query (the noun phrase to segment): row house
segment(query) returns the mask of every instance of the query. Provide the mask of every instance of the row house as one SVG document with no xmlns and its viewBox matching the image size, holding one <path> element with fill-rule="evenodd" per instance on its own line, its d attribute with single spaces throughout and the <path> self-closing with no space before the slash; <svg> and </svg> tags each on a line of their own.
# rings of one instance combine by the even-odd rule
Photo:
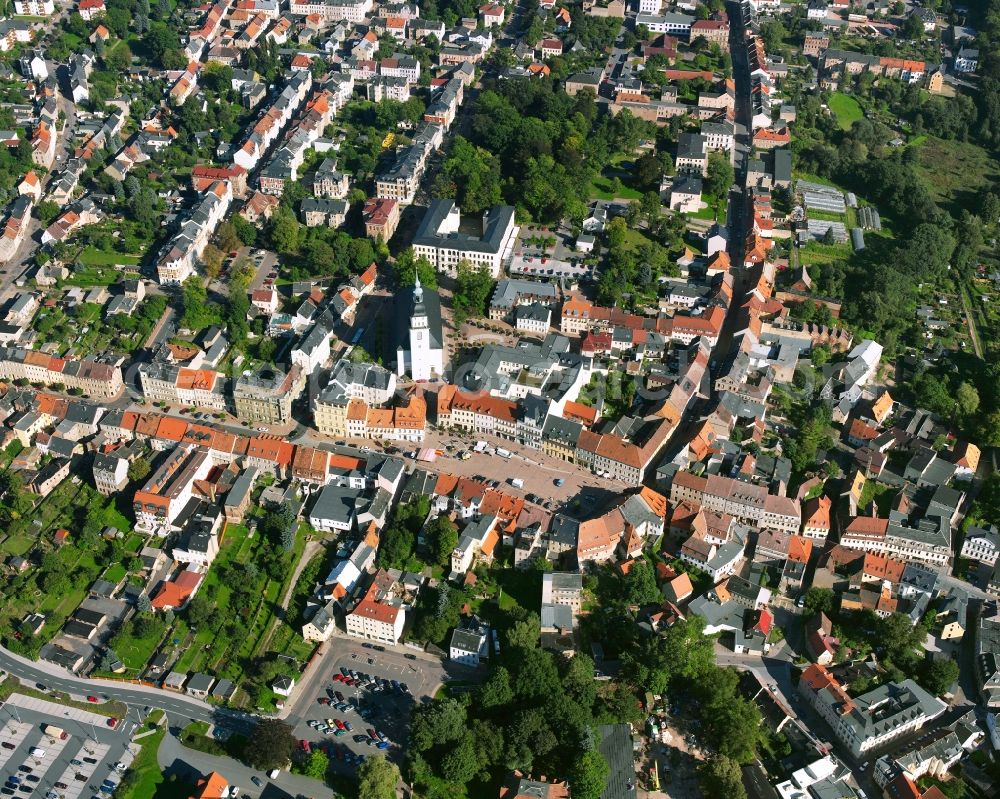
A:
<svg viewBox="0 0 1000 799">
<path fill-rule="evenodd" d="M 372 408 L 360 399 L 352 399 L 346 409 L 347 435 L 352 438 L 401 441 L 412 443 L 420 443 L 424 439 L 426 428 L 427 404 L 422 397 L 412 396 L 406 405 L 389 408 Z"/>
<path fill-rule="evenodd" d="M 169 97 L 170 103 L 176 107 L 182 106 L 191 95 L 196 91 L 198 82 L 198 76 L 201 66 L 199 62 L 192 61 L 176 80 L 169 92 Z"/>
<path fill-rule="evenodd" d="M 233 195 L 231 186 L 228 181 L 216 181 L 202 198 L 191 213 L 181 224 L 178 231 L 162 250 L 157 265 L 159 283 L 166 285 L 180 285 L 194 273 L 196 261 L 201 255 L 218 225 L 224 217 L 231 203 Z"/>
<path fill-rule="evenodd" d="M 602 516 L 580 522 L 577 531 L 576 556 L 579 568 L 583 570 L 588 564 L 605 562 L 613 558 L 620 546 L 624 545 L 626 550 L 633 551 L 637 548 L 641 551 L 645 541 L 657 539 L 663 533 L 666 510 L 666 498 L 645 486 L 637 494 L 632 494 Z"/>
<path fill-rule="evenodd" d="M 24 240 L 30 226 L 30 217 L 33 204 L 30 196 L 25 194 L 19 196 L 10 204 L 0 237 L 0 262 L 5 262 L 16 254 Z"/>
<path fill-rule="evenodd" d="M 89 357 L 80 360 L 68 358 L 59 358 L 40 352 L 10 347 L 0 349 L 0 379 L 10 381 L 23 379 L 33 383 L 60 383 L 68 389 L 76 389 L 89 396 L 105 399 L 117 398 L 124 389 L 121 367 Z"/>
<path fill-rule="evenodd" d="M 802 526 L 801 535 L 806 538 L 820 541 L 824 541 L 828 538 L 831 528 L 831 516 L 832 500 L 824 494 L 805 501 L 802 507 Z"/>
<path fill-rule="evenodd" d="M 343 359 L 336 363 L 331 371 L 329 381 L 313 402 L 314 423 L 320 432 L 333 437 L 347 435 L 347 413 L 351 402 L 357 400 L 368 406 L 382 406 L 390 402 L 396 390 L 396 376 L 394 372 L 374 364 L 356 363 Z"/>
<path fill-rule="evenodd" d="M 914 560 L 934 566 L 947 566 L 951 557 L 951 529 L 946 519 L 938 524 L 933 524 L 928 520 L 921 520 L 916 526 L 908 527 L 884 518 L 862 516 L 853 518 L 840 534 L 840 544 L 846 548 L 895 557 L 908 561 Z"/>
<path fill-rule="evenodd" d="M 244 198 L 247 192 L 247 169 L 234 164 L 227 167 L 217 167 L 204 164 L 198 164 L 193 167 L 191 173 L 191 185 L 193 190 L 199 193 L 203 193 L 209 190 L 213 184 L 219 181 L 225 181 L 229 183 L 236 198 Z"/>
<path fill-rule="evenodd" d="M 794 534 L 798 532 L 801 524 L 800 502 L 787 497 L 770 494 L 765 486 L 752 484 L 720 475 L 699 476 L 685 471 L 679 471 L 671 481 L 670 498 L 673 503 L 684 501 L 695 502 L 712 511 L 728 514 L 740 521 L 753 527 L 774 529 Z"/>
<path fill-rule="evenodd" d="M 305 100 L 312 85 L 312 76 L 310 71 L 291 73 L 286 85 L 274 101 L 254 124 L 245 141 L 234 151 L 233 162 L 249 171 L 254 169 Z"/>
<path fill-rule="evenodd" d="M 30 142 L 32 150 L 32 162 L 37 166 L 49 169 L 55 158 L 56 135 L 53 128 L 42 119 L 35 127 Z"/>
<path fill-rule="evenodd" d="M 293 15 L 302 16 L 319 15 L 324 21 L 345 21 L 358 24 L 365 22 L 372 12 L 374 5 L 373 0 L 289 0 L 289 12 Z"/>
<path fill-rule="evenodd" d="M 209 408 L 221 411 L 226 410 L 225 378 L 223 374 L 210 369 L 194 369 L 161 362 L 153 362 L 140 365 L 140 379 L 143 395 L 149 402 L 164 402 L 174 405 Z"/>
</svg>

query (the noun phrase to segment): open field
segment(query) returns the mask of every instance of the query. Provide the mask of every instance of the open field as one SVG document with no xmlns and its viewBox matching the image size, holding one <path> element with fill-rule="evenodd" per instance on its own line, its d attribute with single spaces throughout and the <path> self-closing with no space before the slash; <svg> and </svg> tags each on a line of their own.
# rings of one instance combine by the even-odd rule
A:
<svg viewBox="0 0 1000 799">
<path fill-rule="evenodd" d="M 966 207 L 975 214 L 979 206 L 982 192 L 1000 179 L 1000 166 L 986 149 L 970 143 L 943 140 L 930 135 L 919 147 L 919 160 L 918 171 L 930 190 L 935 201 L 953 212 Z"/>
<path fill-rule="evenodd" d="M 852 97 L 841 92 L 836 92 L 831 95 L 828 103 L 830 110 L 834 113 L 841 128 L 848 131 L 854 122 L 863 118 L 863 113 L 860 104 Z"/>
</svg>

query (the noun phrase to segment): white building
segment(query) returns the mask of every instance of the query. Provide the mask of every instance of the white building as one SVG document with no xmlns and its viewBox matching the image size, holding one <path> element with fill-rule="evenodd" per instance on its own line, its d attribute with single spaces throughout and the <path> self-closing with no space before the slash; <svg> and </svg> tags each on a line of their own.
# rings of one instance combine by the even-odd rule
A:
<svg viewBox="0 0 1000 799">
<path fill-rule="evenodd" d="M 397 375 L 410 374 L 414 381 L 424 381 L 444 375 L 444 354 L 439 295 L 434 291 L 424 291 L 418 279 L 413 290 L 411 307 L 406 328 L 397 335 Z M 396 319 L 404 321 L 408 318 L 400 316 Z"/>
<path fill-rule="evenodd" d="M 962 557 L 976 560 L 991 565 L 995 565 L 1000 554 L 1000 531 L 993 525 L 986 529 L 973 526 L 967 529 L 961 553 Z"/>
<path fill-rule="evenodd" d="M 661 15 L 641 13 L 636 16 L 636 27 L 643 25 L 652 33 L 663 33 L 675 36 L 688 37 L 695 18 L 689 15 L 671 12 Z"/>
<path fill-rule="evenodd" d="M 494 279 L 499 276 L 505 263 L 509 260 L 519 229 L 515 222 L 515 214 L 513 206 L 496 206 L 483 214 L 482 234 L 477 237 L 460 232 L 461 213 L 454 201 L 445 199 L 432 202 L 416 232 L 413 242 L 414 256 L 426 258 L 439 270 L 455 276 L 460 262 L 464 261 L 475 267 L 486 267 Z"/>
</svg>

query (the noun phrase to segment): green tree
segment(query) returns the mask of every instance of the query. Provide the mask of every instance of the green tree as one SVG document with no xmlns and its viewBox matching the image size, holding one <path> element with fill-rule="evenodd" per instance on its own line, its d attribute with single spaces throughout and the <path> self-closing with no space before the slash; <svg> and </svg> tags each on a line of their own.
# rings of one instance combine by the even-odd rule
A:
<svg viewBox="0 0 1000 799">
<path fill-rule="evenodd" d="M 358 769 L 358 799 L 397 799 L 396 787 L 401 778 L 398 767 L 380 754 L 368 756 L 365 761 Z"/>
<path fill-rule="evenodd" d="M 317 747 L 311 750 L 304 764 L 303 774 L 314 779 L 320 780 L 324 780 L 329 767 L 329 759 L 325 752 Z"/>
<path fill-rule="evenodd" d="M 708 155 L 707 173 L 704 183 L 705 192 L 716 198 L 723 198 L 727 196 L 735 178 L 734 170 L 727 154 L 714 151 Z"/>
<path fill-rule="evenodd" d="M 569 775 L 569 779 L 574 799 L 599 799 L 604 789 L 610 769 L 606 760 L 599 752 L 593 749 L 588 749 L 580 754 L 573 763 Z"/>
<path fill-rule="evenodd" d="M 901 31 L 904 38 L 912 40 L 922 39 L 925 33 L 923 21 L 914 13 L 911 13 L 904 22 Z"/>
<path fill-rule="evenodd" d="M 403 525 L 391 524 L 381 534 L 378 554 L 380 565 L 389 568 L 403 568 L 413 554 L 415 539 L 413 532 Z"/>
<path fill-rule="evenodd" d="M 462 784 L 469 782 L 477 773 L 480 767 L 480 762 L 475 741 L 467 732 L 456 745 L 450 748 L 441 760 L 441 772 L 443 777 L 451 782 Z"/>
<path fill-rule="evenodd" d="M 456 525 L 448 516 L 440 515 L 426 525 L 425 533 L 433 561 L 438 564 L 446 564 L 450 562 L 451 555 L 458 543 L 458 531 Z"/>
<path fill-rule="evenodd" d="M 496 668 L 490 676 L 482 685 L 477 693 L 479 705 L 485 709 L 490 709 L 504 706 L 510 703 L 514 695 L 510 680 L 510 673 L 505 667 L 501 666 Z"/>
<path fill-rule="evenodd" d="M 920 683 L 935 696 L 942 696 L 947 692 L 959 677 L 959 664 L 953 659 L 933 659 L 925 663 L 919 677 Z"/>
<path fill-rule="evenodd" d="M 622 579 L 622 595 L 625 601 L 631 604 L 642 605 L 657 602 L 662 599 L 662 595 L 657 585 L 653 568 L 647 561 L 639 560 L 632 564 L 629 570 Z"/>
<path fill-rule="evenodd" d="M 35 212 L 43 226 L 48 226 L 59 214 L 61 210 L 61 206 L 53 201 L 46 200 L 39 203 L 36 207 Z"/>
<path fill-rule="evenodd" d="M 436 271 L 431 263 L 425 257 L 416 258 L 411 247 L 400 253 L 393 265 L 393 269 L 399 286 L 404 288 L 414 286 L 418 274 L 422 287 L 426 289 L 436 289 L 438 284 Z"/>
<path fill-rule="evenodd" d="M 263 718 L 258 721 L 251 734 L 244 751 L 244 758 L 248 765 L 263 771 L 286 766 L 296 745 L 296 741 L 288 724 L 279 719 Z"/>
<path fill-rule="evenodd" d="M 979 410 L 980 404 L 980 396 L 975 386 L 967 381 L 962 381 L 957 388 L 955 398 L 959 413 L 966 417 L 971 417 Z"/>
<path fill-rule="evenodd" d="M 704 792 L 707 797 L 733 799 L 746 799 L 747 795 L 742 779 L 742 774 L 739 764 L 734 760 L 724 755 L 716 755 L 707 760 L 702 767 L 701 773 Z"/>
<path fill-rule="evenodd" d="M 272 248 L 282 255 L 293 255 L 298 252 L 300 245 L 300 225 L 291 210 L 285 207 L 280 207 L 273 213 L 266 229 Z"/>
<path fill-rule="evenodd" d="M 533 649 L 537 647 L 540 639 L 540 620 L 537 614 L 529 613 L 525 618 L 515 621 L 507 633 L 507 647 L 518 651 L 515 657 L 520 657 L 523 650 Z"/>
<path fill-rule="evenodd" d="M 258 232 L 256 227 L 239 215 L 234 215 L 231 219 L 231 223 L 239 239 L 244 245 L 252 247 L 256 242 Z"/>
<path fill-rule="evenodd" d="M 470 316 L 481 316 L 485 314 L 487 301 L 492 291 L 494 284 L 489 270 L 484 267 L 473 267 L 468 261 L 463 260 L 458 263 L 456 286 L 453 296 L 453 307 L 455 322 L 459 324 Z"/>
<path fill-rule="evenodd" d="M 459 135 L 455 139 L 435 183 L 435 196 L 454 198 L 463 212 L 477 215 L 502 201 L 500 164 L 497 157 L 484 148 L 478 147 Z"/>
<path fill-rule="evenodd" d="M 105 61 L 107 68 L 115 72 L 122 72 L 127 70 L 131 66 L 132 58 L 132 53 L 125 41 L 119 43 L 106 54 Z"/>
<path fill-rule="evenodd" d="M 424 752 L 435 746 L 451 744 L 462 737 L 467 720 L 465 707 L 453 698 L 415 707 L 411 720 L 410 739 L 411 744 L 417 752 Z"/>
<path fill-rule="evenodd" d="M 643 187 L 658 190 L 664 172 L 663 163 L 655 151 L 649 150 L 635 162 L 633 173 L 634 178 L 639 185 Z"/>
<path fill-rule="evenodd" d="M 151 466 L 147 458 L 139 456 L 129 464 L 127 475 L 130 481 L 135 482 L 146 480 L 151 471 Z"/>
<path fill-rule="evenodd" d="M 833 607 L 834 595 L 832 590 L 818 587 L 814 587 L 807 591 L 803 600 L 803 611 L 805 616 L 810 616 L 821 613 L 829 614 Z"/>
</svg>

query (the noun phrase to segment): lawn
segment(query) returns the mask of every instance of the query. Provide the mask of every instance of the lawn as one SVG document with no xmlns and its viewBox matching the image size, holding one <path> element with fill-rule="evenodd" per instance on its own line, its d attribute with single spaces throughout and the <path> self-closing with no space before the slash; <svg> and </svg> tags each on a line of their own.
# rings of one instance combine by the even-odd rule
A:
<svg viewBox="0 0 1000 799">
<path fill-rule="evenodd" d="M 927 185 L 934 199 L 951 212 L 966 208 L 976 213 L 979 207 L 982 193 L 1000 180 L 1000 166 L 987 150 L 972 143 L 944 140 L 930 136 L 919 147 L 919 162 L 917 170 Z"/>
<path fill-rule="evenodd" d="M 799 248 L 799 257 L 800 263 L 806 266 L 848 259 L 851 255 L 852 251 L 850 243 L 828 245 L 817 242 L 810 242 L 805 246 Z"/>
<path fill-rule="evenodd" d="M 162 638 L 165 631 L 165 625 L 157 616 L 157 622 L 151 632 L 143 637 L 135 637 L 131 632 L 131 625 L 126 625 L 122 632 L 115 636 L 112 645 L 116 654 L 128 668 L 139 671 L 145 668 Z"/>
<path fill-rule="evenodd" d="M 866 482 L 862 491 L 859 502 L 859 512 L 868 507 L 869 503 L 874 501 L 878 507 L 878 517 L 887 518 L 890 510 L 890 504 L 895 490 L 889 486 L 879 483 L 875 480 L 869 478 Z"/>
<path fill-rule="evenodd" d="M 92 246 L 88 246 L 79 253 L 78 260 L 83 264 L 87 266 L 112 266 L 119 265 L 138 266 L 141 262 L 140 256 L 131 255 L 114 252 L 108 252 L 99 250 Z"/>
<path fill-rule="evenodd" d="M 724 197 L 716 200 L 713 205 L 711 197 L 707 196 L 703 198 L 706 200 L 707 206 L 688 216 L 697 219 L 719 221 L 724 223 L 727 218 L 727 198 Z"/>
<path fill-rule="evenodd" d="M 166 732 L 166 726 L 157 726 L 154 733 L 138 740 L 142 746 L 141 750 L 132 763 L 130 769 L 132 777 L 130 785 L 121 795 L 122 799 L 152 799 L 158 792 L 158 788 L 164 781 L 164 776 L 157 761 L 157 751 Z"/>
<path fill-rule="evenodd" d="M 630 200 L 640 200 L 642 196 L 642 192 L 624 185 L 621 188 L 617 193 L 611 192 L 613 179 L 601 175 L 594 178 L 591 184 L 590 191 L 591 198 L 606 200 L 611 200 L 618 197 Z"/>
<path fill-rule="evenodd" d="M 841 92 L 836 92 L 831 95 L 828 105 L 830 109 L 837 118 L 840 127 L 844 130 L 850 129 L 854 122 L 863 118 L 863 113 L 860 104 L 852 97 Z"/>
<path fill-rule="evenodd" d="M 111 269 L 95 267 L 97 268 L 84 268 L 73 271 L 69 278 L 64 281 L 66 284 L 83 288 L 89 288 L 103 286 L 110 286 L 117 282 L 119 277 L 117 271 Z"/>
<path fill-rule="evenodd" d="M 36 540 L 31 536 L 20 534 L 13 534 L 6 537 L 0 546 L 0 550 L 11 555 L 23 556 L 33 545 Z"/>
<path fill-rule="evenodd" d="M 127 576 L 127 570 L 123 564 L 119 563 L 116 563 L 108 568 L 103 578 L 109 582 L 117 584 Z"/>
</svg>

